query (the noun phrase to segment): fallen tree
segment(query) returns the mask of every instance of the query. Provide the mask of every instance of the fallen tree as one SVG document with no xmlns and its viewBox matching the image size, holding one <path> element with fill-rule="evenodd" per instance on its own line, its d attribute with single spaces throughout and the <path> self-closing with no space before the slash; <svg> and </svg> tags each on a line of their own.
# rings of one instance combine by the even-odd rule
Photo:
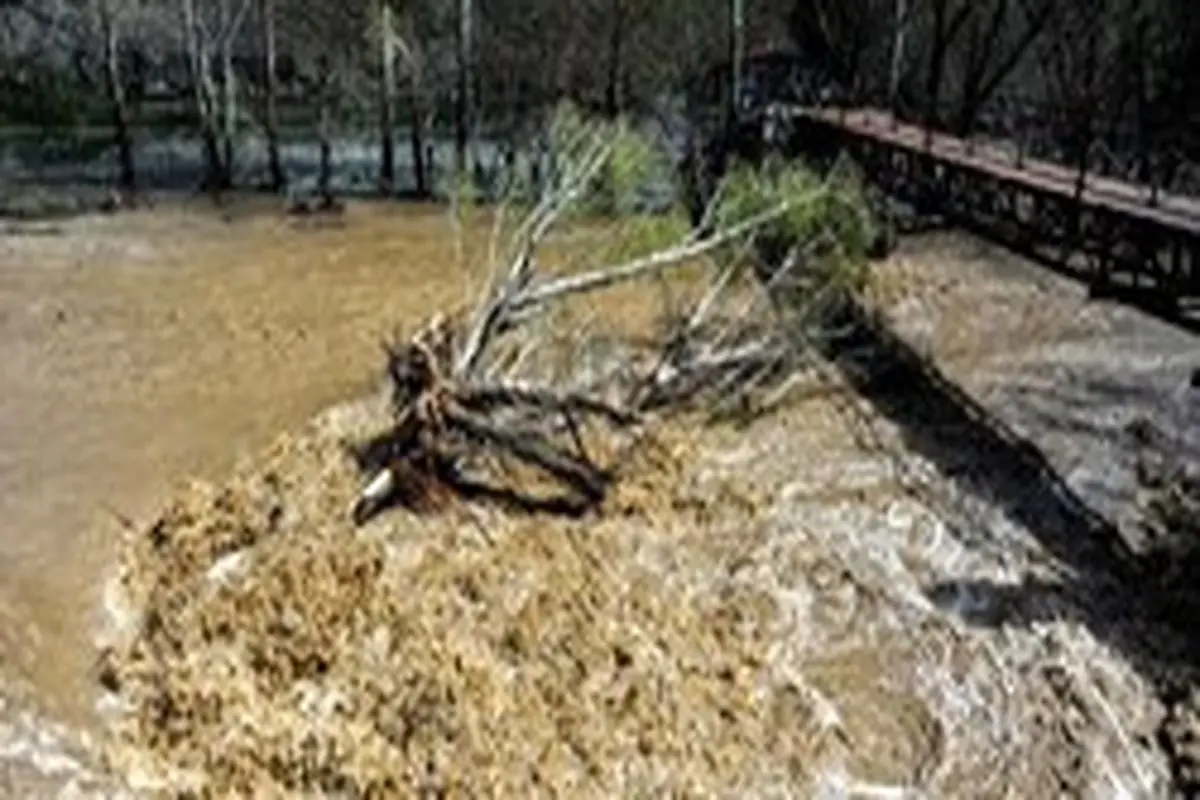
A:
<svg viewBox="0 0 1200 800">
<path fill-rule="evenodd" d="M 674 174 L 667 151 L 623 122 L 590 121 L 565 108 L 553 122 L 557 169 L 549 188 L 533 199 L 530 188 L 513 182 L 506 200 L 494 211 L 488 253 L 490 277 L 469 310 L 433 318 L 414 332 L 384 346 L 395 421 L 385 433 L 356 449 L 369 480 L 352 509 L 359 524 L 393 501 L 419 509 L 450 495 L 485 496 L 531 507 L 579 514 L 600 504 L 616 476 L 615 465 L 655 417 L 687 409 L 713 413 L 773 404 L 795 381 L 811 336 L 819 335 L 832 307 L 861 283 L 874 226 L 854 175 L 838 167 L 821 179 L 801 167 L 779 163 L 733 169 L 695 227 L 674 204 L 650 208 L 639 194 Z M 663 292 L 651 333 L 607 339 L 614 350 L 605 369 L 555 375 L 526 368 L 534 352 L 556 348 L 579 354 L 605 337 L 587 327 L 552 321 L 563 308 L 624 287 L 650 293 L 656 285 Z M 622 443 L 600 458 L 594 451 L 597 432 Z M 518 472 L 548 490 L 540 495 L 518 489 Z"/>
</svg>

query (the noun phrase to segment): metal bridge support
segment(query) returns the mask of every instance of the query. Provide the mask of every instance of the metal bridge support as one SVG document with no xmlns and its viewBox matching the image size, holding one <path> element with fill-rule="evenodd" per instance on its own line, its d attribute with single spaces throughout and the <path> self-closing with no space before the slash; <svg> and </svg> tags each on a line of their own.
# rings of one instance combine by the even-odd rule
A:
<svg viewBox="0 0 1200 800">
<path fill-rule="evenodd" d="M 919 216 L 937 216 L 1052 263 L 1085 282 L 1094 295 L 1121 294 L 1160 313 L 1175 314 L 1184 304 L 1200 305 L 1200 222 L 1193 229 L 1165 221 L 1151 209 L 1126 208 L 1119 202 L 1096 200 L 1089 188 L 1081 192 L 1077 181 L 1054 182 L 1045 173 L 975 156 L 965 147 L 957 157 L 872 128 L 856 130 L 848 123 L 816 114 L 797 119 L 795 152 L 818 153 L 822 160 L 832 161 L 840 151 L 853 157 L 883 192 L 912 206 Z"/>
</svg>

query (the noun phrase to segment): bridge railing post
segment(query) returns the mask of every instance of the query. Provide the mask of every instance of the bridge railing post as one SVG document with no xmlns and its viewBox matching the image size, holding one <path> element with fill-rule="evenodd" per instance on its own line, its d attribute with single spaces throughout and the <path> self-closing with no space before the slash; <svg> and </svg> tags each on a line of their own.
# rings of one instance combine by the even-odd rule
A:
<svg viewBox="0 0 1200 800">
<path fill-rule="evenodd" d="M 1090 156 L 1090 147 L 1085 147 L 1080 158 L 1075 182 L 1074 195 L 1074 199 L 1077 203 L 1081 202 L 1086 186 L 1087 173 Z"/>
<path fill-rule="evenodd" d="M 858 78 L 850 85 L 849 90 L 841 93 L 839 100 L 839 122 L 844 126 L 849 114 L 849 109 L 853 99 L 857 97 L 858 91 Z"/>
<path fill-rule="evenodd" d="M 1150 207 L 1157 207 L 1160 199 L 1160 187 L 1156 178 L 1156 167 L 1155 160 L 1147 148 L 1143 155 L 1142 171 L 1149 186 L 1149 192 L 1148 203 Z"/>
<path fill-rule="evenodd" d="M 923 149 L 928 153 L 932 152 L 933 146 L 933 128 L 939 116 L 938 108 L 926 104 L 922 119 Z"/>
</svg>

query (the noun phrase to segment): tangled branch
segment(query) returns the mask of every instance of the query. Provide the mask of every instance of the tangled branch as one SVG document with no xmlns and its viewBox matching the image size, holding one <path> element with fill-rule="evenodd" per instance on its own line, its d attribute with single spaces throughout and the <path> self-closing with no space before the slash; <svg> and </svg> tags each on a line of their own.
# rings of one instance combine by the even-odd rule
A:
<svg viewBox="0 0 1200 800">
<path fill-rule="evenodd" d="M 815 280 L 815 265 L 841 243 L 821 229 L 789 242 L 779 263 L 755 266 L 753 281 L 742 280 L 745 252 L 767 236 L 778 241 L 782 222 L 818 213 L 835 189 L 830 182 L 812 182 L 786 196 L 755 191 L 742 194 L 770 200 L 732 215 L 711 207 L 705 216 L 716 223 L 683 234 L 676 241 L 610 264 L 552 276 L 539 269 L 539 255 L 606 173 L 620 145 L 610 127 L 594 126 L 575 136 L 568 148 L 578 154 L 565 165 L 556 187 L 543 195 L 500 248 L 498 223 L 489 250 L 508 254 L 493 261 L 492 278 L 468 316 L 452 320 L 440 315 L 405 342 L 387 346 L 387 369 L 392 388 L 393 425 L 374 447 L 373 476 L 354 507 L 354 519 L 360 523 L 394 500 L 417 507 L 445 489 L 461 496 L 487 495 L 526 507 L 581 513 L 600 504 L 615 477 L 613 466 L 597 462 L 585 444 L 591 430 L 632 431 L 654 415 L 691 406 L 713 408 L 793 373 L 800 362 L 798 327 L 837 291 L 836 280 Z M 515 364 L 499 365 L 500 343 L 524 331 L 526 355 L 544 344 L 531 330 L 530 322 L 576 298 L 670 273 L 700 260 L 711 274 L 696 302 L 667 318 L 659 335 L 640 342 L 626 341 L 622 368 L 586 390 L 567 390 L 553 380 L 519 381 Z M 534 496 L 515 486 L 514 470 L 553 491 Z"/>
</svg>

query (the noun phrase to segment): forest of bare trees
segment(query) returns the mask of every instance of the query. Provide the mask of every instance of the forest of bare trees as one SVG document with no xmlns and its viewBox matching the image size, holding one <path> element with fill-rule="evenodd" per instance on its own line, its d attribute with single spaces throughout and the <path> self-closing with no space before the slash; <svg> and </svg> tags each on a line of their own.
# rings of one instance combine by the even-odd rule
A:
<svg viewBox="0 0 1200 800">
<path fill-rule="evenodd" d="M 128 191 L 139 183 L 135 142 L 167 130 L 186 130 L 202 144 L 209 187 L 230 188 L 240 141 L 257 136 L 268 153 L 263 185 L 279 191 L 289 182 L 279 154 L 281 142 L 299 136 L 320 143 L 322 184 L 327 185 L 336 136 L 368 134 L 379 143 L 378 184 L 386 194 L 399 190 L 396 157 L 401 147 L 412 170 L 410 191 L 430 193 L 429 137 L 452 140 L 455 171 L 473 168 L 473 142 L 480 136 L 521 147 L 534 140 L 550 106 L 567 98 L 597 114 L 663 116 L 690 77 L 768 50 L 797 53 L 837 84 L 844 96 L 957 132 L 977 130 L 1046 138 L 1060 158 L 1076 160 L 1096 148 L 1125 158 L 1139 176 L 1167 182 L 1184 161 L 1200 159 L 1196 120 L 1200 115 L 1200 19 L 1180 0 L 1083 0 L 1069 5 L 1048 0 L 608 0 L 355 0 L 334 4 L 274 0 L 1 0 L 0 5 L 0 126 L 37 131 L 101 130 L 118 163 L 115 179 Z"/>
</svg>

